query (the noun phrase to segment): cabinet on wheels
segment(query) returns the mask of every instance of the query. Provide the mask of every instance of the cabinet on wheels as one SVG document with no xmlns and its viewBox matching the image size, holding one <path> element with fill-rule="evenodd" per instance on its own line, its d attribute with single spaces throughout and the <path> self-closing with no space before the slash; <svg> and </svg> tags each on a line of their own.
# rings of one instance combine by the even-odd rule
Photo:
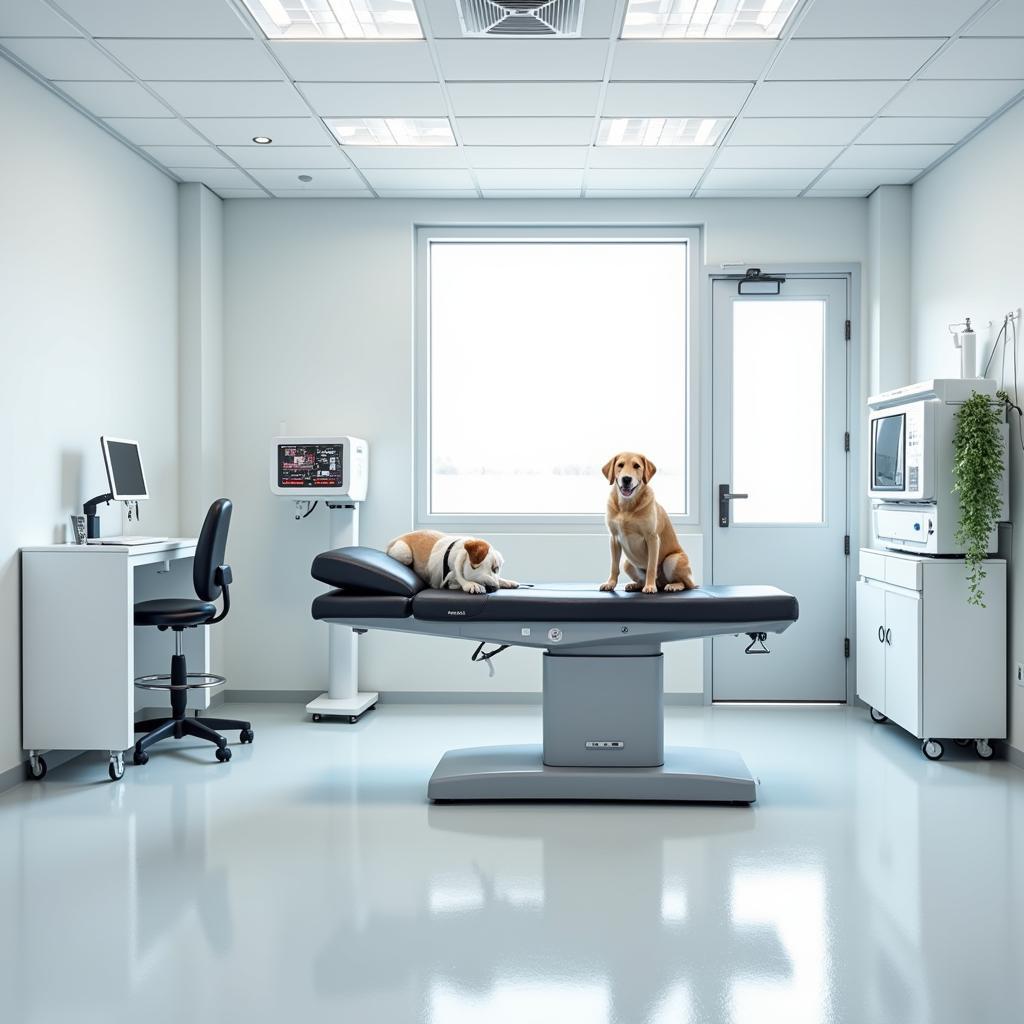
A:
<svg viewBox="0 0 1024 1024">
<path fill-rule="evenodd" d="M 938 559 L 862 548 L 857 586 L 857 695 L 869 706 L 873 721 L 895 723 L 921 740 L 924 755 L 936 761 L 946 752 L 942 741 L 953 740 L 962 745 L 973 744 L 979 757 L 992 757 L 991 740 L 1006 738 L 1006 562 L 999 559 L 986 560 L 984 608 L 969 604 L 963 559 Z"/>
</svg>

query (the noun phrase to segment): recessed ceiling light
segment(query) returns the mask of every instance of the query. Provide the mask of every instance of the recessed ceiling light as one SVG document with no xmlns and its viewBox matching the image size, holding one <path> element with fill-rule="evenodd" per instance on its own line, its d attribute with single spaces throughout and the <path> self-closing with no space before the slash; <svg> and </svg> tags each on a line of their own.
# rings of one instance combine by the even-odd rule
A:
<svg viewBox="0 0 1024 1024">
<path fill-rule="evenodd" d="M 730 122 L 730 118 L 602 118 L 600 123 L 597 144 L 603 146 L 710 146 L 715 145 Z"/>
<path fill-rule="evenodd" d="M 269 137 L 265 136 L 255 136 L 252 140 L 255 144 L 264 145 L 271 144 L 273 140 Z"/>
<path fill-rule="evenodd" d="M 412 0 L 243 0 L 268 38 L 309 39 L 351 39 L 424 38 Z"/>
<path fill-rule="evenodd" d="M 456 146 L 449 118 L 340 118 L 326 119 L 326 122 L 342 145 L 354 146 Z"/>
<path fill-rule="evenodd" d="M 629 0 L 621 38 L 696 38 L 700 39 L 729 38 L 778 38 L 797 4 L 797 0 Z"/>
</svg>

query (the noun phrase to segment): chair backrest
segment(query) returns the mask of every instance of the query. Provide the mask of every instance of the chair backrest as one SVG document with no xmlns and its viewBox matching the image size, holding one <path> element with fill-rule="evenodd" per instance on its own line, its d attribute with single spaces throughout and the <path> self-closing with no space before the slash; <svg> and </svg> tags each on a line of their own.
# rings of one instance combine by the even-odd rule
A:
<svg viewBox="0 0 1024 1024">
<path fill-rule="evenodd" d="M 215 576 L 217 569 L 224 564 L 226 544 L 232 511 L 232 502 L 224 497 L 213 502 L 208 511 L 199 537 L 193 563 L 193 580 L 196 593 L 199 598 L 206 601 L 216 601 L 219 597 L 223 588 L 216 582 Z"/>
</svg>

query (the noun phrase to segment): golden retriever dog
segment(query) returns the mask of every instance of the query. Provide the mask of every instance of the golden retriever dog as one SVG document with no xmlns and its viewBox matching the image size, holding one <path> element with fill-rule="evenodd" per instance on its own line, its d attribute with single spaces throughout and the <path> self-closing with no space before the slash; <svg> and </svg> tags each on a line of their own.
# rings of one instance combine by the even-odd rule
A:
<svg viewBox="0 0 1024 1024">
<path fill-rule="evenodd" d="M 654 593 L 659 589 L 674 591 L 697 588 L 688 558 L 663 507 L 657 503 L 650 481 L 657 471 L 653 462 L 642 454 L 621 451 L 604 465 L 602 472 L 611 486 L 606 512 L 606 523 L 610 534 L 611 570 L 608 580 L 599 587 L 603 592 L 616 589 L 621 567 L 631 579 L 625 590 Z"/>
<path fill-rule="evenodd" d="M 431 530 L 421 530 L 405 534 L 391 541 L 386 550 L 389 556 L 410 567 L 429 586 L 436 589 L 460 589 L 467 593 L 482 594 L 488 589 L 516 589 L 520 583 L 500 577 L 500 571 L 504 562 L 503 556 L 486 541 L 478 538 L 454 536 Z"/>
</svg>

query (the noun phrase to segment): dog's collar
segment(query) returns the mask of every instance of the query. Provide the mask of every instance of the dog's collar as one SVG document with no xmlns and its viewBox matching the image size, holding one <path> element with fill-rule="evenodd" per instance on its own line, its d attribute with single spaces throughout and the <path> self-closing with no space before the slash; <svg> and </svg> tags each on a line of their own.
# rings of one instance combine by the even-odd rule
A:
<svg viewBox="0 0 1024 1024">
<path fill-rule="evenodd" d="M 444 554 L 443 559 L 441 586 L 444 587 L 451 572 L 449 558 L 453 549 L 458 542 L 458 538 L 449 545 Z"/>
</svg>

